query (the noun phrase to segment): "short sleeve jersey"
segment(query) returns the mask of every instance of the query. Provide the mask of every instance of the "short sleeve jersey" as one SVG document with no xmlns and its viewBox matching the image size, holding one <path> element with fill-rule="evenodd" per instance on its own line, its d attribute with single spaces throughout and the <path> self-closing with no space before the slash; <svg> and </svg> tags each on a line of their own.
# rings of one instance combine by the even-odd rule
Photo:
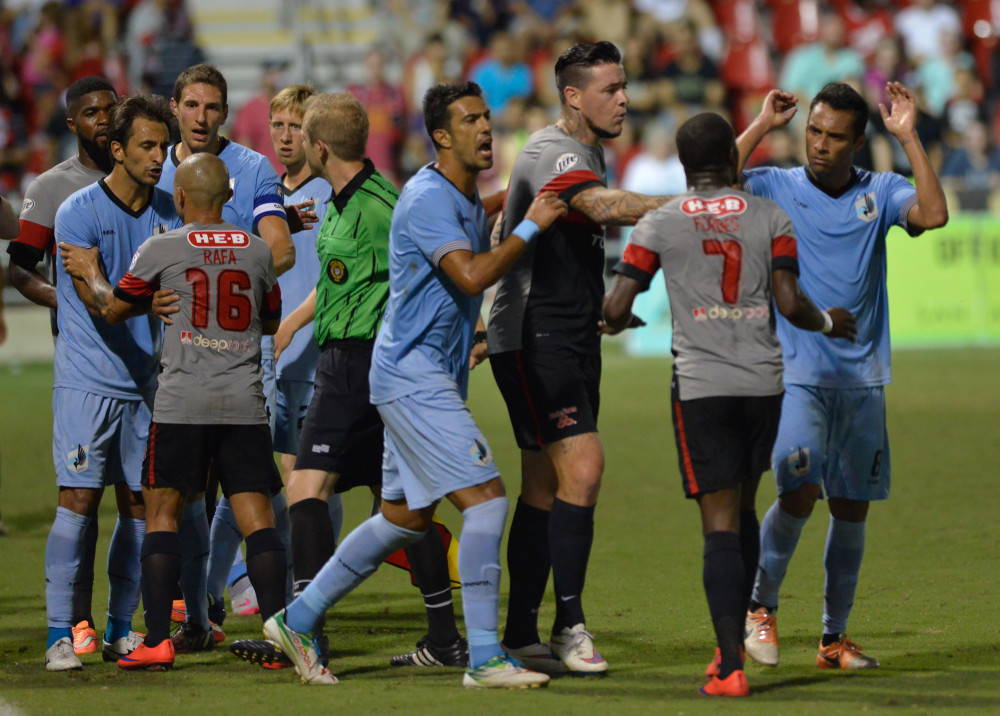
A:
<svg viewBox="0 0 1000 716">
<path fill-rule="evenodd" d="M 856 343 L 841 340 L 831 341 L 819 333 L 799 331 L 780 315 L 777 319 L 777 333 L 784 349 L 785 383 L 831 388 L 851 388 L 884 385 L 891 381 L 888 301 L 886 283 L 886 234 L 892 225 L 900 226 L 912 234 L 907 223 L 908 212 L 917 202 L 915 188 L 900 175 L 854 169 L 851 182 L 835 197 L 814 184 L 803 167 L 791 169 L 763 168 L 745 171 L 745 191 L 774 200 L 789 215 L 796 232 L 801 288 L 821 308 L 840 306 L 854 313 L 857 323 Z"/>
<path fill-rule="evenodd" d="M 364 167 L 340 192 L 332 197 L 321 226 L 316 245 L 321 269 L 319 274 L 314 328 L 316 343 L 321 346 L 330 341 L 343 339 L 374 340 L 383 316 L 389 292 L 389 233 L 398 196 L 397 190 L 377 172 L 370 160 L 365 160 Z"/>
<path fill-rule="evenodd" d="M 286 314 L 291 312 L 305 300 L 317 284 L 320 268 L 316 247 L 316 241 L 322 219 L 326 211 L 332 190 L 328 182 L 318 176 L 311 176 L 292 189 L 281 188 L 285 202 L 290 205 L 310 201 L 314 202 L 313 208 L 320 220 L 310 228 L 291 234 L 296 252 L 295 264 L 278 278 Z M 319 357 L 319 350 L 311 326 L 295 333 L 286 349 L 282 352 L 275 365 L 277 377 L 281 379 L 312 382 L 315 377 L 315 372 Z"/>
<path fill-rule="evenodd" d="M 135 255 L 130 270 L 115 287 L 115 296 L 128 303 L 147 303 L 158 288 L 172 289 L 180 296 L 179 311 L 164 332 L 160 377 L 153 412 L 154 422 L 172 424 L 267 424 L 264 402 L 260 348 L 262 320 L 281 317 L 281 299 L 270 250 L 264 241 L 228 223 L 213 225 L 190 224 L 144 242 Z"/>
<path fill-rule="evenodd" d="M 105 172 L 87 168 L 80 161 L 77 154 L 73 157 L 51 168 L 34 179 L 29 185 L 24 197 L 20 218 L 19 236 L 11 241 L 7 249 L 14 263 L 25 268 L 33 267 L 45 258 L 47 277 L 52 284 L 56 281 L 54 231 L 56 214 L 62 203 L 75 192 L 98 181 L 105 176 Z M 52 311 L 52 334 L 57 335 L 56 312 Z"/>
<path fill-rule="evenodd" d="M 440 267 L 441 260 L 451 251 L 462 250 L 480 253 L 489 250 L 489 238 L 484 210 L 478 194 L 470 199 L 430 164 L 420 170 L 404 187 L 393 215 L 389 243 L 389 298 L 384 321 L 375 343 L 370 376 L 371 399 L 373 404 L 386 403 L 418 391 L 457 386 L 464 399 L 467 395 L 469 358 L 474 331 L 481 305 L 481 296 L 464 295 Z"/>
<path fill-rule="evenodd" d="M 539 345 L 560 345 L 582 352 L 600 351 L 600 339 L 597 331 L 604 291 L 604 228 L 580 213 L 572 210 L 532 241 L 512 270 L 499 281 L 488 324 L 490 353 L 506 352 Z M 514 163 L 503 213 L 501 236 L 506 238 L 522 220 L 535 197 L 543 191 L 552 191 L 568 203 L 577 193 L 594 186 L 607 186 L 603 148 L 586 145 L 569 136 L 555 124 L 533 133 Z"/>
<path fill-rule="evenodd" d="M 615 272 L 635 279 L 645 291 L 659 267 L 663 270 L 672 314 L 674 369 L 681 400 L 726 396 L 735 397 L 775 395 L 782 392 L 782 350 L 773 328 L 771 273 L 779 268 L 798 272 L 795 237 L 789 218 L 774 202 L 727 188 L 686 193 L 647 215 L 638 222 Z"/>
<path fill-rule="evenodd" d="M 59 338 L 56 342 L 54 361 L 54 386 L 72 388 L 119 399 L 150 399 L 155 389 L 161 336 L 161 320 L 152 316 L 134 317 L 121 326 L 112 326 L 102 319 L 91 315 L 77 294 L 72 280 L 57 262 L 57 289 Z M 75 193 L 62 204 L 56 215 L 54 240 L 87 248 L 98 247 L 100 259 L 109 283 L 114 286 L 127 272 L 133 254 L 146 239 L 179 226 L 181 222 L 175 211 L 171 195 L 153 187 L 149 203 L 135 212 L 116 197 L 103 179 Z"/>
</svg>

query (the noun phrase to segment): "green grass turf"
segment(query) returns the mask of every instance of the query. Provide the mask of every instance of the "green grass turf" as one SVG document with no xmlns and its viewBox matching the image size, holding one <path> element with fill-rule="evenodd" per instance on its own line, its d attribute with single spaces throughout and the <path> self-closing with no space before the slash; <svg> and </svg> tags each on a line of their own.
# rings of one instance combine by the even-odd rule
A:
<svg viewBox="0 0 1000 716">
<path fill-rule="evenodd" d="M 782 664 L 776 669 L 747 665 L 753 698 L 723 703 L 698 695 L 702 671 L 713 651 L 713 638 L 701 584 L 701 543 L 697 510 L 682 497 L 668 412 L 668 362 L 627 358 L 612 344 L 606 349 L 601 426 L 608 457 L 585 601 L 589 624 L 613 669 L 606 679 L 559 679 L 545 692 L 485 693 L 463 691 L 458 670 L 390 670 L 388 657 L 411 646 L 425 629 L 419 595 L 400 570 L 384 567 L 332 612 L 328 624 L 341 684 L 332 689 L 304 688 L 289 671 L 268 672 L 238 661 L 224 648 L 205 655 L 180 656 L 172 673 L 125 673 L 91 655 L 82 673 L 48 674 L 43 664 L 45 632 L 43 554 L 56 499 L 50 456 L 50 365 L 0 368 L 0 446 L 4 454 L 0 507 L 11 534 L 0 541 L 0 714 L 102 714 L 111 709 L 132 713 L 489 713 L 716 713 L 724 708 L 737 713 L 1000 713 L 1000 613 L 997 609 L 1000 490 L 995 468 L 1000 462 L 1000 349 L 898 352 L 888 400 L 894 480 L 893 499 L 873 507 L 850 635 L 883 661 L 879 672 L 852 674 L 821 672 L 813 666 L 822 610 L 822 553 L 827 521 L 822 505 L 805 532 L 783 589 L 780 617 Z M 487 368 L 473 372 L 471 407 L 491 442 L 511 493 L 517 493 L 518 461 L 502 404 Z M 232 616 L 225 622 L 229 639 L 258 636 L 259 620 Z M 363 518 L 370 501 L 357 491 L 346 496 L 348 528 Z M 100 566 L 113 524 L 113 500 L 107 498 L 101 512 Z M 106 579 L 99 568 L 94 603 L 99 626 L 103 626 Z M 757 501 L 761 515 L 774 498 L 773 479 L 766 475 Z M 447 505 L 440 513 L 457 533 L 461 518 Z M 551 602 L 543 607 L 541 623 L 551 622 Z"/>
</svg>

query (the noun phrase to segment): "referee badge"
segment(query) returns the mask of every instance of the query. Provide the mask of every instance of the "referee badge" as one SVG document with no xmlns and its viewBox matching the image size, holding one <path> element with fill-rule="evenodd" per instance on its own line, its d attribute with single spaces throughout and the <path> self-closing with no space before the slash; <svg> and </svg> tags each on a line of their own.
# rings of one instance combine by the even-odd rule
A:
<svg viewBox="0 0 1000 716">
<path fill-rule="evenodd" d="M 343 284 L 348 278 L 348 270 L 344 262 L 338 259 L 333 259 L 328 263 L 327 272 L 329 277 L 335 284 Z"/>
</svg>

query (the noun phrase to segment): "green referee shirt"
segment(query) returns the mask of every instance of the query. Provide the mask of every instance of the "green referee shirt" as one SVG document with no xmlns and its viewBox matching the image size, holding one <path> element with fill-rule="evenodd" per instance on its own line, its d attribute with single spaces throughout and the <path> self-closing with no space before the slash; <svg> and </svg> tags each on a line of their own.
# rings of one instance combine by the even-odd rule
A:
<svg viewBox="0 0 1000 716">
<path fill-rule="evenodd" d="M 393 209 L 398 198 L 398 191 L 378 173 L 370 160 L 365 159 L 363 169 L 338 193 L 333 194 L 316 241 L 321 270 L 318 282 L 314 332 L 317 343 L 321 347 L 329 341 L 347 339 L 373 340 L 379 327 L 389 294 L 388 265 L 389 233 Z"/>
</svg>

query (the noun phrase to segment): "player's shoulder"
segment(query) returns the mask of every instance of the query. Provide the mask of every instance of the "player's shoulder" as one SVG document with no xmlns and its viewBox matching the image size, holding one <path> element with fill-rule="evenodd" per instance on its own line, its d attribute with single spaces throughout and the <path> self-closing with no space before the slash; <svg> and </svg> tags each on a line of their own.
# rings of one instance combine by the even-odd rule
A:
<svg viewBox="0 0 1000 716">
<path fill-rule="evenodd" d="M 73 192 L 62 202 L 56 214 L 57 217 L 84 213 L 91 214 L 92 210 L 110 203 L 108 192 L 102 182 L 98 181 Z"/>
<path fill-rule="evenodd" d="M 432 164 L 428 164 L 415 173 L 405 184 L 399 196 L 400 203 L 406 206 L 426 200 L 441 202 L 441 193 L 451 194 L 448 190 L 451 185 L 443 175 L 434 168 Z M 431 208 L 435 204 L 430 204 L 426 207 Z"/>
<path fill-rule="evenodd" d="M 266 156 L 244 145 L 238 143 L 228 139 L 227 142 L 218 155 L 230 168 L 249 169 L 254 169 L 261 168 L 264 164 L 273 171 L 270 161 Z M 274 172 L 275 176 L 278 174 Z"/>
<path fill-rule="evenodd" d="M 775 184 L 799 184 L 808 182 L 805 167 L 801 166 L 786 168 L 771 166 L 761 166 L 743 170 L 744 187 L 751 181 Z"/>
<path fill-rule="evenodd" d="M 858 177 L 858 182 L 859 187 L 866 189 L 870 188 L 874 190 L 893 190 L 900 187 L 911 186 L 909 180 L 900 174 L 891 171 L 885 172 L 878 172 L 862 169 L 855 167 Z"/>
</svg>

